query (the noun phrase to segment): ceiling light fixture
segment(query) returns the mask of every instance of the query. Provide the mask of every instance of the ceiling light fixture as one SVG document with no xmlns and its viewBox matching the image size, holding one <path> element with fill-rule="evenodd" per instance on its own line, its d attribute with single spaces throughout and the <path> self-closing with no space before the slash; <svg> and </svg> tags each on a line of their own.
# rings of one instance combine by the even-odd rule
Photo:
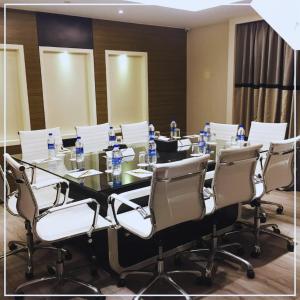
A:
<svg viewBox="0 0 300 300">
<path fill-rule="evenodd" d="M 152 5 L 165 7 L 195 12 L 223 5 L 226 5 L 237 2 L 239 2 L 242 0 L 131 0 L 129 1 L 134 2 L 141 3 L 147 5 Z"/>
</svg>

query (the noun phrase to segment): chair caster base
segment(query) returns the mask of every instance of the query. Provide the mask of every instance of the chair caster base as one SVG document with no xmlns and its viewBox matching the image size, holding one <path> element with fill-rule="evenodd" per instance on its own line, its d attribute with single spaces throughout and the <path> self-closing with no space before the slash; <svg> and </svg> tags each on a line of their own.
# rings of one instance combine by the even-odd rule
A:
<svg viewBox="0 0 300 300">
<path fill-rule="evenodd" d="M 267 219 L 266 213 L 261 213 L 259 217 L 260 218 L 260 222 L 262 223 L 266 223 Z"/>
<path fill-rule="evenodd" d="M 16 244 L 12 242 L 9 242 L 8 245 L 9 250 L 12 251 L 16 250 L 18 248 Z"/>
<path fill-rule="evenodd" d="M 117 286 L 120 287 L 124 287 L 126 283 L 125 279 L 121 278 L 120 277 L 117 283 Z"/>
<path fill-rule="evenodd" d="M 294 242 L 288 242 L 287 245 L 287 250 L 290 252 L 294 252 Z"/>
<path fill-rule="evenodd" d="M 248 270 L 247 270 L 246 274 L 248 278 L 253 279 L 255 278 L 255 274 L 254 270 L 250 269 Z"/>
<path fill-rule="evenodd" d="M 214 265 L 210 267 L 210 269 L 205 268 L 205 272 L 204 276 L 203 281 L 205 285 L 210 286 L 212 285 L 215 277 L 215 275 L 217 271 L 217 266 L 215 263 Z"/>
<path fill-rule="evenodd" d="M 283 214 L 283 207 L 279 207 L 276 209 L 276 213 L 280 215 Z"/>
<path fill-rule="evenodd" d="M 254 248 L 251 253 L 251 256 L 254 258 L 258 258 L 261 254 L 261 250 L 259 246 L 254 246 Z"/>
<path fill-rule="evenodd" d="M 274 233 L 279 234 L 281 233 L 279 228 L 278 228 L 274 226 L 272 226 L 272 230 L 273 228 Z"/>
<path fill-rule="evenodd" d="M 56 274 L 56 270 L 55 266 L 48 265 L 47 267 L 47 271 L 49 275 L 55 275 Z"/>
<path fill-rule="evenodd" d="M 25 273 L 25 277 L 28 281 L 29 280 L 33 279 L 34 276 L 32 271 L 26 271 Z"/>
</svg>

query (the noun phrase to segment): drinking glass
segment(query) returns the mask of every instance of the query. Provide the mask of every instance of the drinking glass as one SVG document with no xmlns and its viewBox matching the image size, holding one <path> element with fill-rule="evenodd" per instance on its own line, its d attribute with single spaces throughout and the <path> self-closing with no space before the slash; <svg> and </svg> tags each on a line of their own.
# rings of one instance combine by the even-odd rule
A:
<svg viewBox="0 0 300 300">
<path fill-rule="evenodd" d="M 195 156 L 200 155 L 201 153 L 200 148 L 198 143 L 193 143 L 192 146 L 192 155 Z"/>
<path fill-rule="evenodd" d="M 112 158 L 107 155 L 106 158 L 106 173 L 112 173 Z"/>
<path fill-rule="evenodd" d="M 146 158 L 146 153 L 145 151 L 141 151 L 140 153 L 139 151 L 139 164 L 140 166 L 144 166 L 147 165 Z"/>
</svg>

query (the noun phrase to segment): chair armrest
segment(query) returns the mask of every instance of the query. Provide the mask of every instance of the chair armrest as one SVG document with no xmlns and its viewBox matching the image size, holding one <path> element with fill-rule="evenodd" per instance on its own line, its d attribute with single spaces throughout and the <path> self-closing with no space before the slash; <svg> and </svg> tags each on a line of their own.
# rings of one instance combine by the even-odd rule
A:
<svg viewBox="0 0 300 300">
<path fill-rule="evenodd" d="M 145 219 L 150 217 L 147 212 L 143 209 L 143 207 L 131 201 L 131 200 L 146 196 L 149 196 L 151 187 L 147 187 L 145 188 L 137 189 L 135 190 L 119 194 L 114 194 L 110 195 L 108 202 L 109 206 L 109 209 L 108 214 L 112 215 L 112 216 L 115 220 L 115 224 L 119 224 L 118 220 L 117 219 L 117 211 L 120 206 L 120 205 L 124 204 L 131 208 L 135 210 Z M 116 201 L 117 199 L 118 203 L 116 205 Z"/>
</svg>

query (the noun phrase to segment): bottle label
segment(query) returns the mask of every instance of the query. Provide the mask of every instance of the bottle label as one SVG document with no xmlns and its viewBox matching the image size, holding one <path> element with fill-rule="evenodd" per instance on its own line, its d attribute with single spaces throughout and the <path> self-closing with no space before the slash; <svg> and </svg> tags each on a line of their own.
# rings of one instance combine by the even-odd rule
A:
<svg viewBox="0 0 300 300">
<path fill-rule="evenodd" d="M 121 164 L 121 162 L 122 158 L 120 157 L 113 157 L 112 160 L 112 164 L 113 166 L 117 166 L 117 165 Z"/>
<path fill-rule="evenodd" d="M 116 140 L 116 136 L 114 135 L 110 135 L 109 137 L 109 141 L 115 141 Z"/>
<path fill-rule="evenodd" d="M 151 149 L 149 149 L 148 153 L 149 151 L 149 157 L 153 157 L 156 156 L 156 150 L 154 149 L 149 150 Z"/>
<path fill-rule="evenodd" d="M 55 144 L 49 143 L 48 144 L 48 150 L 55 150 Z"/>
<path fill-rule="evenodd" d="M 80 155 L 82 152 L 81 153 L 82 149 L 81 147 L 76 147 L 76 155 Z"/>
</svg>

